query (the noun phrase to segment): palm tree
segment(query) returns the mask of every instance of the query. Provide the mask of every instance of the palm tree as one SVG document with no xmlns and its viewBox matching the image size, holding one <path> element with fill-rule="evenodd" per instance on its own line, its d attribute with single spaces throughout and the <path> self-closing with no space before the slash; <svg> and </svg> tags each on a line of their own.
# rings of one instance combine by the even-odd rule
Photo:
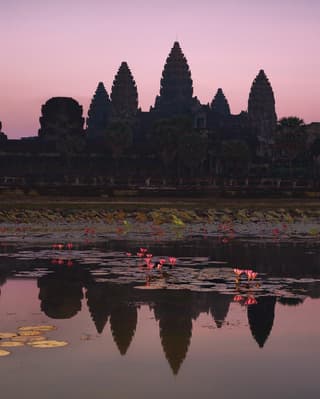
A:
<svg viewBox="0 0 320 399">
<path fill-rule="evenodd" d="M 280 161 L 288 162 L 290 173 L 292 177 L 292 166 L 294 161 L 298 158 L 303 156 L 306 150 L 306 143 L 305 124 L 303 120 L 299 118 L 294 116 L 293 116 L 283 118 L 278 121 L 277 130 L 275 136 L 275 147 L 279 152 Z"/>
</svg>

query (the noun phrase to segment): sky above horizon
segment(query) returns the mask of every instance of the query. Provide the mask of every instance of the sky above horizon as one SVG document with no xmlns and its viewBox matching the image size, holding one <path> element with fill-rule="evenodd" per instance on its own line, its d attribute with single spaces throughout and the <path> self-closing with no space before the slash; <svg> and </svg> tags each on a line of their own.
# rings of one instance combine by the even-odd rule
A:
<svg viewBox="0 0 320 399">
<path fill-rule="evenodd" d="M 51 97 L 60 96 L 74 97 L 83 106 L 85 118 L 92 97 L 99 81 L 103 81 L 109 95 L 114 77 L 122 61 L 127 61 L 137 84 L 139 97 L 139 105 L 144 111 L 148 111 L 160 89 L 160 80 L 164 64 L 175 40 L 179 41 L 191 70 L 195 94 L 203 104 L 210 103 L 218 88 L 222 88 L 229 102 L 233 114 L 246 110 L 251 84 L 260 69 L 264 69 L 274 90 L 278 117 L 296 115 L 307 122 L 320 121 L 320 54 L 319 47 L 320 27 L 320 0 L 222 0 L 161 0 L 116 0 L 56 0 L 48 4 L 42 0 L 10 0 L 0 4 L 1 33 L 0 114 L 4 132 L 11 138 L 37 135 L 42 105 Z"/>
</svg>

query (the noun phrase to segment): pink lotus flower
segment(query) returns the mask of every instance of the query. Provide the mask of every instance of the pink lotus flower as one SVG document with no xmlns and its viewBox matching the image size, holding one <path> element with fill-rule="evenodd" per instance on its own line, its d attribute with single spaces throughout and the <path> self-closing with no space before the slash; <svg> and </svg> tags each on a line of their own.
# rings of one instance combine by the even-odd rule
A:
<svg viewBox="0 0 320 399">
<path fill-rule="evenodd" d="M 146 254 L 146 258 L 150 258 L 148 259 L 152 258 L 153 255 L 151 254 Z"/>
<path fill-rule="evenodd" d="M 146 265 L 149 265 L 150 264 L 152 259 L 150 258 L 145 258 Z"/>
<path fill-rule="evenodd" d="M 58 244 L 57 247 L 59 250 L 63 249 L 64 247 L 64 245 L 62 244 Z"/>
<path fill-rule="evenodd" d="M 244 298 L 243 296 L 239 295 L 235 295 L 233 299 L 233 301 L 237 302 L 241 302 Z"/>
<path fill-rule="evenodd" d="M 171 266 L 175 266 L 177 259 L 174 257 L 169 257 L 168 260 Z"/>
<path fill-rule="evenodd" d="M 65 246 L 67 246 L 67 249 L 71 250 L 73 248 L 73 244 L 71 243 L 69 243 Z"/>
<path fill-rule="evenodd" d="M 162 265 L 160 262 L 157 266 L 157 269 L 160 270 L 162 269 Z"/>
<path fill-rule="evenodd" d="M 140 252 L 144 254 L 148 251 L 147 250 L 146 248 L 140 248 Z"/>
<path fill-rule="evenodd" d="M 238 277 L 242 275 L 241 274 L 245 273 L 246 271 L 241 269 L 235 268 L 233 270 L 234 272 Z"/>
<path fill-rule="evenodd" d="M 159 264 L 162 265 L 166 263 L 166 260 L 162 258 L 162 259 L 159 260 Z"/>
<path fill-rule="evenodd" d="M 258 273 L 256 272 L 251 271 L 253 270 L 249 270 L 246 272 L 248 280 L 253 280 L 257 277 Z"/>
<path fill-rule="evenodd" d="M 252 296 L 250 296 L 250 298 L 249 296 L 245 302 L 245 305 L 253 305 L 257 304 L 257 300 Z"/>
<path fill-rule="evenodd" d="M 131 255 L 132 257 L 132 253 L 128 252 L 127 251 L 126 256 L 130 257 Z"/>
<path fill-rule="evenodd" d="M 274 236 L 278 236 L 280 234 L 280 230 L 278 228 L 274 228 L 272 231 L 272 233 Z"/>
<path fill-rule="evenodd" d="M 136 255 L 141 258 L 142 257 L 144 257 L 144 254 L 142 252 L 138 252 Z"/>
</svg>

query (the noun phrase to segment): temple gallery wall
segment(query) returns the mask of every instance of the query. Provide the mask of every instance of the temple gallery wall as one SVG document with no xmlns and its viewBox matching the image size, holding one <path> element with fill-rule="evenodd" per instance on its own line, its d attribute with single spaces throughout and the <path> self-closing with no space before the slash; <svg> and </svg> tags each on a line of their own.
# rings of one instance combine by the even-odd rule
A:
<svg viewBox="0 0 320 399">
<path fill-rule="evenodd" d="M 210 186 L 225 184 L 238 184 L 246 186 L 255 178 L 259 181 L 268 179 L 271 187 L 280 187 L 283 180 L 289 179 L 293 185 L 317 185 L 318 175 L 318 157 L 320 153 L 320 123 L 306 124 L 297 117 L 290 117 L 277 121 L 273 89 L 264 71 L 260 70 L 254 79 L 249 93 L 247 110 L 236 115 L 232 114 L 222 88 L 218 88 L 210 104 L 201 104 L 193 92 L 193 83 L 189 66 L 178 42 L 175 42 L 166 60 L 161 77 L 159 94 L 148 112 L 140 111 L 138 103 L 138 89 L 127 62 L 122 62 L 116 75 L 109 95 L 103 83 L 99 82 L 91 102 L 87 117 L 83 115 L 82 106 L 74 99 L 67 97 L 52 97 L 41 108 L 38 134 L 33 137 L 10 141 L 4 133 L 0 133 L 0 168 L 1 184 L 31 185 L 57 183 L 64 184 L 117 185 L 175 186 L 194 183 Z"/>
</svg>

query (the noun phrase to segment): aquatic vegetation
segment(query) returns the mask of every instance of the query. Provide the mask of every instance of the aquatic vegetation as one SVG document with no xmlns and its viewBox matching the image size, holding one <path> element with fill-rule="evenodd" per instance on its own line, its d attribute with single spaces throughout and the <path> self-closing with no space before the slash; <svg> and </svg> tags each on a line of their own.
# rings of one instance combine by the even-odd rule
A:
<svg viewBox="0 0 320 399">
<path fill-rule="evenodd" d="M 18 334 L 17 333 L 5 332 L 0 332 L 0 339 L 6 339 L 16 337 Z"/>
<path fill-rule="evenodd" d="M 169 257 L 168 259 L 169 263 L 171 266 L 175 266 L 177 259 L 174 257 Z"/>
<path fill-rule="evenodd" d="M 46 332 L 47 331 L 51 331 L 56 330 L 56 327 L 51 325 L 36 325 L 32 326 L 27 326 L 19 327 L 18 330 L 19 332 L 24 331 L 34 331 L 34 330 Z"/>
<path fill-rule="evenodd" d="M 24 331 L 19 331 L 19 334 L 22 336 L 37 336 L 42 334 L 42 332 L 37 330 L 28 330 Z"/>
<path fill-rule="evenodd" d="M 44 340 L 42 341 L 32 341 L 27 344 L 31 346 L 34 348 L 40 348 L 44 349 L 51 348 L 63 347 L 69 344 L 65 341 L 49 340 Z"/>
<path fill-rule="evenodd" d="M 234 268 L 233 271 L 234 272 L 236 276 L 236 281 L 235 279 L 237 286 L 241 281 L 241 277 L 242 275 L 246 275 L 247 277 L 247 281 L 249 282 L 255 280 L 258 275 L 258 273 L 253 271 L 254 270 L 244 269 Z"/>
<path fill-rule="evenodd" d="M 248 295 L 244 296 L 245 295 L 240 295 L 238 294 L 234 296 L 233 301 L 236 302 L 237 302 L 245 306 L 257 305 L 258 301 L 255 297 L 255 296 L 249 293 Z"/>
<path fill-rule="evenodd" d="M 6 332 L 0 333 L 0 348 L 13 348 L 25 346 L 25 344 L 33 348 L 54 348 L 63 347 L 69 344 L 65 341 L 52 340 L 48 340 L 43 334 L 54 331 L 58 328 L 52 325 L 34 325 L 32 326 L 23 326 L 19 327 L 17 333 Z M 10 352 L 2 349 L 0 349 L 0 356 L 6 356 L 10 354 Z M 6 341 L 2 341 L 2 339 L 6 339 Z"/>
<path fill-rule="evenodd" d="M 23 342 L 15 341 L 3 341 L 5 342 L 0 342 L 0 347 L 7 347 L 5 348 L 13 347 L 17 347 L 24 346 L 24 343 Z"/>
</svg>

